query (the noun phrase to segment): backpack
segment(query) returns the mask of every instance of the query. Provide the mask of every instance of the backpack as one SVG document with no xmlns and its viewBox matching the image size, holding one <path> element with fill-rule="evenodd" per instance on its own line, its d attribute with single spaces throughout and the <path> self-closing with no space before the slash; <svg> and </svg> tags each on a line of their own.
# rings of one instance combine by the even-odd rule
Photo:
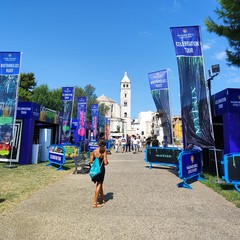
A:
<svg viewBox="0 0 240 240">
<path fill-rule="evenodd" d="M 90 169 L 90 170 L 89 174 L 92 180 L 101 173 L 101 168 L 103 161 L 102 162 L 100 166 L 99 162 L 99 158 L 95 158 L 95 159 Z"/>
</svg>

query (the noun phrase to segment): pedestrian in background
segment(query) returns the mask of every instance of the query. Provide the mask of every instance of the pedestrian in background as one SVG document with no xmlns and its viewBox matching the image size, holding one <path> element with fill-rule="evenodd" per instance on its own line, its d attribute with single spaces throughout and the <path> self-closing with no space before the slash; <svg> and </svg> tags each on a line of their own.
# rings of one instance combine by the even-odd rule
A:
<svg viewBox="0 0 240 240">
<path fill-rule="evenodd" d="M 159 140 L 158 140 L 156 135 L 154 135 L 152 141 L 152 147 L 159 147 Z"/>
<path fill-rule="evenodd" d="M 119 152 L 119 148 L 121 145 L 121 139 L 119 136 L 115 141 L 115 152 L 118 153 Z"/>
<path fill-rule="evenodd" d="M 140 136 L 137 137 L 138 145 L 138 152 L 141 152 L 142 143 L 141 138 Z"/>
<path fill-rule="evenodd" d="M 149 136 L 146 140 L 146 147 L 150 147 L 151 143 L 151 137 Z"/>
<path fill-rule="evenodd" d="M 131 152 L 131 135 L 130 137 L 127 133 L 127 137 L 126 140 L 127 138 L 126 149 L 126 153 L 127 151 Z"/>
<path fill-rule="evenodd" d="M 127 141 L 125 137 L 124 138 L 124 134 L 121 139 L 121 141 L 122 153 L 126 152 L 126 147 Z"/>
<path fill-rule="evenodd" d="M 137 136 L 133 136 L 133 154 L 136 154 L 138 149 L 138 141 L 136 137 Z"/>
<path fill-rule="evenodd" d="M 168 147 L 168 141 L 167 136 L 164 136 L 163 139 L 162 143 L 163 147 Z"/>
</svg>

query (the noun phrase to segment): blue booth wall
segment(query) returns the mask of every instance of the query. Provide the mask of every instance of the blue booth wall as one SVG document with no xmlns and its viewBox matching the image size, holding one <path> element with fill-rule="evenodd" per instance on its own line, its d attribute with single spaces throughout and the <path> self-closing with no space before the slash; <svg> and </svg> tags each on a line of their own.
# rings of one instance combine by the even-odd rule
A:
<svg viewBox="0 0 240 240">
<path fill-rule="evenodd" d="M 21 144 L 20 149 L 19 164 L 24 165 L 31 164 L 32 162 L 32 149 L 34 141 L 34 130 L 36 123 L 36 121 L 41 121 L 46 124 L 49 123 L 54 123 L 58 125 L 60 124 L 61 125 L 62 120 L 60 116 L 56 117 L 54 116 L 50 116 L 54 118 L 48 118 L 44 107 L 32 102 L 18 102 L 17 113 L 16 118 L 19 119 L 23 119 L 22 136 Z"/>
<path fill-rule="evenodd" d="M 240 129 L 240 89 L 238 89 L 228 88 L 212 96 L 213 110 L 213 116 L 222 116 L 223 120 L 223 130 L 224 148 L 224 152 L 225 154 L 235 152 L 240 152 L 240 133 L 239 135 Z"/>
<path fill-rule="evenodd" d="M 35 121 L 39 119 L 40 115 L 40 105 L 30 102 L 18 102 L 17 113 L 16 119 L 23 119 L 22 137 L 20 153 L 19 162 L 22 165 L 30 164 L 32 160 L 32 147 L 33 141 L 34 129 Z"/>
</svg>

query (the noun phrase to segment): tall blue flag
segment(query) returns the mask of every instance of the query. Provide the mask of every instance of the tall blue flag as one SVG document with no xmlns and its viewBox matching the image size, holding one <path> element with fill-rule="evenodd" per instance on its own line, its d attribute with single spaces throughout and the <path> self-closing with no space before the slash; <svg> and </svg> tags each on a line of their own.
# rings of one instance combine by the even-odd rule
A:
<svg viewBox="0 0 240 240">
<path fill-rule="evenodd" d="M 77 98 L 78 114 L 78 118 L 77 116 L 78 122 L 78 131 L 79 141 L 84 141 L 86 136 L 86 121 L 87 103 L 87 99 L 84 95 L 83 97 L 79 97 Z"/>
<path fill-rule="evenodd" d="M 71 123 L 73 106 L 74 94 L 74 87 L 63 87 L 62 90 L 62 103 L 63 119 L 62 124 L 61 139 L 61 143 L 65 143 L 69 142 L 69 140 L 71 133 Z"/>
<path fill-rule="evenodd" d="M 93 136 L 93 140 L 96 140 L 97 136 L 97 132 L 98 116 L 98 104 L 93 104 L 91 105 L 92 121 L 92 126 Z"/>
<path fill-rule="evenodd" d="M 163 129 L 163 135 L 167 137 L 168 141 L 168 142 L 173 143 L 172 133 L 172 129 L 171 114 L 170 105 L 169 100 L 170 102 L 169 96 L 168 77 L 167 70 L 165 69 L 163 70 L 149 73 L 148 75 L 151 93 L 157 109 L 157 111 L 161 120 L 161 124 Z"/>
<path fill-rule="evenodd" d="M 204 147 L 214 146 L 214 142 L 213 131 L 209 100 L 207 96 L 204 63 L 201 39 L 200 36 L 200 30 L 198 26 L 188 26 L 186 27 L 174 27 L 170 28 L 172 35 L 174 45 L 177 59 L 179 74 L 180 84 L 181 106 L 183 129 L 185 137 L 185 143 L 192 143 L 199 146 Z"/>
<path fill-rule="evenodd" d="M 17 104 L 18 100 L 17 95 L 19 84 L 20 74 L 21 52 L 0 52 L 0 155 L 7 159 L 11 158 L 10 153 L 10 143 L 13 141 L 12 146 L 15 146 L 15 142 L 13 140 L 15 140 L 14 131 L 16 116 Z"/>
</svg>

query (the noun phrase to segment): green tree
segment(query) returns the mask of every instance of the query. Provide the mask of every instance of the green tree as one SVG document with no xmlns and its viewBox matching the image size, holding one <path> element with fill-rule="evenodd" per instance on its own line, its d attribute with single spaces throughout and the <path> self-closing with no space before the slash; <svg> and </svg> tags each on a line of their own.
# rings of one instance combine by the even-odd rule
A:
<svg viewBox="0 0 240 240">
<path fill-rule="evenodd" d="M 46 106 L 47 104 L 48 106 L 48 102 L 49 100 L 48 99 L 50 98 L 49 89 L 47 85 L 41 85 L 37 87 L 36 87 L 33 92 L 32 101 L 40 105 Z"/>
<path fill-rule="evenodd" d="M 20 80 L 19 89 L 18 93 L 19 101 L 32 101 L 33 90 L 34 88 L 37 84 L 35 80 L 35 78 L 34 73 L 21 73 L 20 76 Z"/>
<path fill-rule="evenodd" d="M 58 111 L 62 111 L 62 89 L 60 88 L 56 88 L 58 89 L 55 89 L 51 91 L 50 92 L 51 99 L 51 103 L 48 105 L 50 109 L 52 109 Z"/>
<path fill-rule="evenodd" d="M 34 88 L 33 93 L 31 100 L 36 103 L 45 107 L 51 109 L 58 111 L 62 111 L 62 89 L 60 88 L 55 89 L 51 91 L 48 87 L 47 85 L 41 85 L 39 86 Z M 92 118 L 91 113 L 91 105 L 94 104 L 98 103 L 96 94 L 95 93 L 95 86 L 94 88 L 91 84 L 87 85 L 83 88 L 75 86 L 74 101 L 73 109 L 72 118 L 77 118 L 77 98 L 80 97 L 86 96 L 87 100 L 87 121 L 91 122 Z M 109 107 L 102 103 L 99 107 L 99 114 L 105 116 L 109 109 Z"/>
<path fill-rule="evenodd" d="M 37 87 L 36 87 L 33 92 L 32 101 L 40 105 L 47 107 L 48 105 L 48 103 L 50 99 L 50 93 L 49 89 L 47 85 L 41 85 Z"/>
<path fill-rule="evenodd" d="M 77 118 L 77 98 L 85 96 L 87 99 L 87 121 L 91 122 L 92 120 L 91 109 L 91 105 L 94 104 L 98 104 L 97 97 L 95 93 L 95 87 L 94 87 L 90 84 L 89 84 L 84 87 L 85 88 L 75 87 L 75 93 L 74 102 L 73 113 L 72 117 L 75 118 Z M 104 117 L 109 109 L 105 104 L 101 104 L 99 107 L 99 114 L 104 115 Z"/>
<path fill-rule="evenodd" d="M 91 106 L 92 104 L 96 104 L 98 103 L 97 101 L 97 97 L 95 93 L 95 87 L 93 87 L 93 86 L 89 84 L 84 87 L 85 96 L 87 97 L 87 121 L 90 121 L 91 123 L 92 119 Z"/>
<path fill-rule="evenodd" d="M 61 111 L 62 109 L 62 102 L 61 98 L 62 90 L 60 89 L 49 90 L 48 86 L 46 85 L 41 85 L 37 87 L 33 90 L 33 92 L 32 101 L 47 108 L 58 111 Z"/>
<path fill-rule="evenodd" d="M 75 91 L 74 96 L 74 104 L 73 109 L 72 118 L 77 118 L 77 99 L 78 97 L 82 97 L 85 96 L 85 93 L 83 89 L 79 87 L 75 86 L 74 91 Z"/>
<path fill-rule="evenodd" d="M 226 37 L 228 41 L 231 48 L 231 50 L 227 49 L 226 50 L 228 64 L 234 66 L 240 67 L 240 12 L 240 0 L 218 0 L 220 7 L 215 10 L 215 12 L 218 16 L 218 19 L 222 19 L 222 24 L 218 24 L 210 17 L 206 18 L 205 21 L 205 25 L 206 25 L 209 32 L 215 32 L 217 35 Z"/>
<path fill-rule="evenodd" d="M 106 105 L 106 104 L 102 103 L 99 105 L 99 114 L 103 116 L 107 116 L 106 115 L 110 108 Z"/>
</svg>

